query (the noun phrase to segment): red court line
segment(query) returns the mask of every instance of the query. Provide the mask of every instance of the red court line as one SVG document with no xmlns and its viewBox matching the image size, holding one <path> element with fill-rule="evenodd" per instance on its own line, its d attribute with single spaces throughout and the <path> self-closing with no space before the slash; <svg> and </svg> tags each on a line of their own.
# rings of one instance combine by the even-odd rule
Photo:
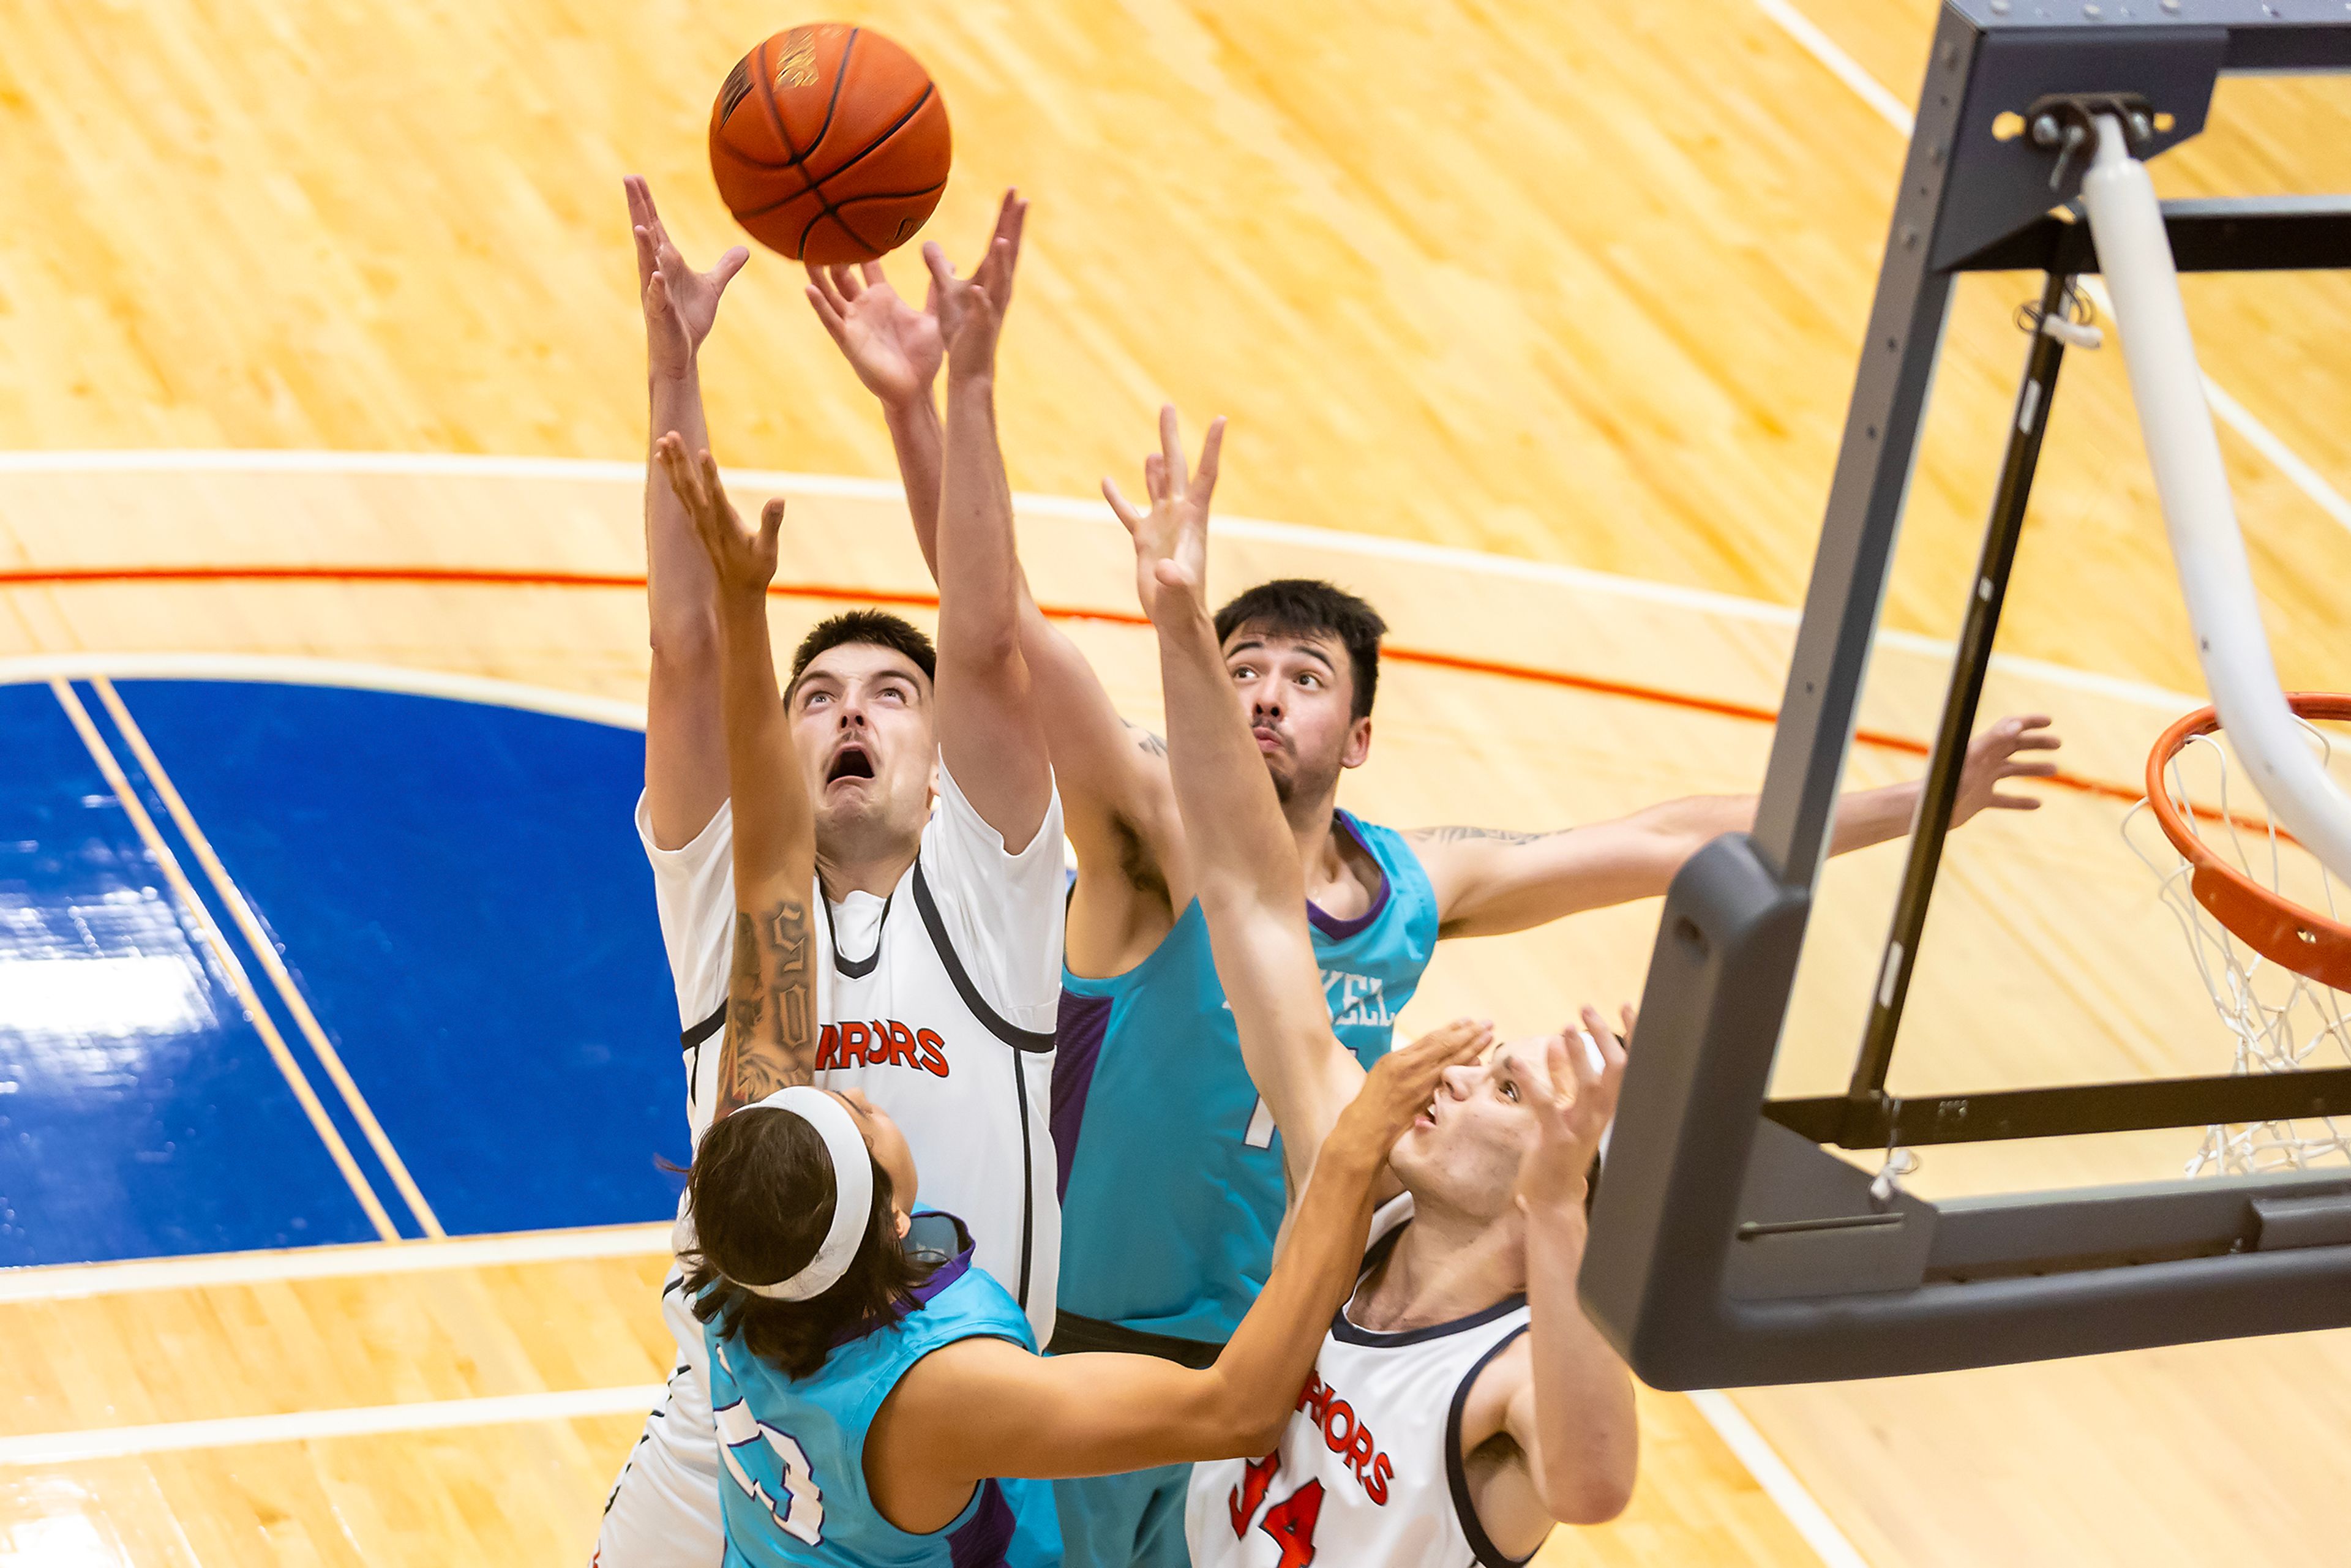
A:
<svg viewBox="0 0 2351 1568">
<path fill-rule="evenodd" d="M 432 567 L 191 565 L 49 569 L 0 569 L 0 588 L 99 584 L 230 581 L 368 582 L 521 587 L 646 589 L 644 574 Z M 1642 684 L 1623 682 L 1513 663 L 1473 658 L 1392 644 L 1381 649 L 1385 661 L 1520 681 L 1770 725 L 1778 722 L 1775 709 Z M 880 604 L 935 610 L 938 595 L 820 583 L 778 584 L 769 590 L 775 597 Z M 2130 803 L 2143 798 L 2139 788 L 2061 772 L 2043 782 L 2076 792 Z M 1139 612 L 1050 605 L 1040 607 L 1050 619 L 1096 622 L 1139 627 L 1150 624 Z M 1855 732 L 1857 742 L 1921 758 L 1930 754 L 1928 742 L 1865 727 Z"/>
</svg>

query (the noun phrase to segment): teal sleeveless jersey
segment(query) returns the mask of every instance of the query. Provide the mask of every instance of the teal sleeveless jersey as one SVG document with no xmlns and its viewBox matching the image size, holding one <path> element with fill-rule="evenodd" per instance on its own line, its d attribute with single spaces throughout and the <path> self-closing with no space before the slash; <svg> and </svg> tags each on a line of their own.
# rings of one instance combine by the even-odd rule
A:
<svg viewBox="0 0 2351 1568">
<path fill-rule="evenodd" d="M 1124 975 L 1099 980 L 1064 972 L 1050 1113 L 1060 1168 L 1063 1229 L 1059 1304 L 1065 1323 L 1056 1343 L 1076 1344 L 1071 1315 L 1186 1342 L 1223 1342 L 1235 1329 L 1267 1279 L 1286 1199 L 1281 1148 L 1241 1058 L 1235 1022 L 1215 970 L 1204 915 L 1195 900 L 1154 952 Z M 1366 915 L 1343 923 L 1309 905 L 1312 939 L 1337 1036 L 1368 1067 L 1390 1049 L 1394 1018 L 1414 993 L 1437 939 L 1438 913 L 1429 879 L 1402 835 L 1340 812 L 1335 824 L 1376 862 L 1383 877 Z"/>
<path fill-rule="evenodd" d="M 751 1354 L 739 1340 L 707 1327 L 712 1405 L 720 1443 L 726 1568 L 775 1568 L 820 1564 L 841 1568 L 1060 1568 L 1062 1548 L 1049 1483 L 1022 1479 L 986 1480 L 956 1519 L 939 1531 L 918 1536 L 897 1529 L 878 1513 L 866 1487 L 862 1446 L 874 1415 L 907 1370 L 932 1350 L 971 1337 L 996 1337 L 1036 1349 L 1027 1317 L 998 1281 L 971 1265 L 968 1236 L 953 1221 L 958 1250 L 915 1291 L 919 1306 L 896 1324 L 843 1342 L 812 1376 L 797 1381 Z M 948 1218 L 917 1215 L 918 1228 Z"/>
</svg>

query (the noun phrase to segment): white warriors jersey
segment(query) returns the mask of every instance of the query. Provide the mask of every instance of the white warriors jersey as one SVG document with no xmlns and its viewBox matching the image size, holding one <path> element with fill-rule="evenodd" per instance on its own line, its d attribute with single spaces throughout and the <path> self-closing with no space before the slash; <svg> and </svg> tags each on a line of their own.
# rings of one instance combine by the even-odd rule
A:
<svg viewBox="0 0 2351 1568">
<path fill-rule="evenodd" d="M 853 892 L 840 903 L 819 902 L 826 915 L 818 931 L 816 1083 L 859 1090 L 898 1122 L 915 1157 L 922 1205 L 963 1218 L 975 1241 L 974 1258 L 1020 1303 L 1042 1343 L 1052 1333 L 1061 1223 L 1048 1113 L 1065 904 L 1062 819 L 1057 792 L 1034 839 L 1016 856 L 967 800 L 941 764 L 936 809 L 923 835 L 918 857 L 886 898 Z M 658 915 L 674 972 L 684 1030 L 689 1125 L 697 1145 L 716 1101 L 735 920 L 731 802 L 685 848 L 656 849 L 642 800 L 637 823 L 655 874 Z"/>
<path fill-rule="evenodd" d="M 1529 1327 L 1529 1309 L 1521 1294 L 1456 1322 L 1402 1333 L 1380 1333 L 1360 1328 L 1351 1320 L 1352 1300 L 1335 1317 L 1278 1449 L 1262 1458 L 1196 1465 L 1186 1500 L 1186 1534 L 1193 1568 L 1299 1568 L 1313 1563 L 1364 1568 L 1512 1568 L 1527 1560 L 1501 1554 L 1477 1519 L 1467 1484 L 1459 1437 L 1469 1390 L 1477 1376 Z M 1367 1276 L 1411 1218 L 1408 1196 L 1382 1208 L 1364 1271 Z"/>
</svg>

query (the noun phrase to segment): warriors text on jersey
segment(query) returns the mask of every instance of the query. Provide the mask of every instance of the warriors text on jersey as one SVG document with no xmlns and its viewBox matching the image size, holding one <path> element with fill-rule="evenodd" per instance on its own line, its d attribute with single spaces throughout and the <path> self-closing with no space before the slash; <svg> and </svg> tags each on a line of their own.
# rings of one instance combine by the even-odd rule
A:
<svg viewBox="0 0 2351 1568">
<path fill-rule="evenodd" d="M 914 1535 L 890 1523 L 876 1509 L 866 1485 L 862 1446 L 873 1418 L 906 1372 L 926 1354 L 962 1339 L 994 1336 L 1036 1349 L 1026 1319 L 1002 1288 L 972 1263 L 967 1245 L 915 1290 L 918 1307 L 894 1325 L 852 1339 L 832 1351 L 823 1365 L 806 1379 L 792 1379 L 712 1325 L 707 1329 L 712 1395 L 726 1479 L 722 1483 L 726 1568 L 789 1568 L 821 1564 L 841 1568 L 1060 1568 L 1061 1543 L 1049 1487 L 1040 1480 L 985 1480 L 956 1519 L 935 1533 Z M 955 1223 L 946 1216 L 923 1215 L 916 1227 Z"/>
<path fill-rule="evenodd" d="M 1344 1306 L 1335 1317 L 1278 1448 L 1263 1458 L 1196 1465 L 1186 1506 L 1186 1533 L 1193 1568 L 1288 1568 L 1312 1562 L 1396 1568 L 1510 1568 L 1523 1562 L 1497 1551 L 1478 1520 L 1468 1486 L 1460 1442 L 1463 1416 L 1473 1381 L 1529 1327 L 1527 1301 L 1519 1294 L 1456 1322 L 1406 1332 L 1382 1334 L 1355 1326 Z M 1367 1276 L 1394 1245 L 1411 1207 L 1407 1197 L 1382 1211 L 1387 1228 L 1365 1260 Z"/>
</svg>

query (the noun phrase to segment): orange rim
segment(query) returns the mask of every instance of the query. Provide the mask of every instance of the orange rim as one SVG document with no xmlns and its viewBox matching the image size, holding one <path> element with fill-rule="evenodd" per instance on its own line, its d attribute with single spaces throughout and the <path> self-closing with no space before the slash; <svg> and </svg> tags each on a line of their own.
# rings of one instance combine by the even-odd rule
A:
<svg viewBox="0 0 2351 1568">
<path fill-rule="evenodd" d="M 2169 763 L 2189 742 L 2221 728 L 2214 709 L 2209 706 L 2181 717 L 2163 733 L 2149 754 L 2146 777 L 2147 800 L 2165 835 L 2192 869 L 2191 890 L 2199 904 L 2257 953 L 2285 968 L 2337 989 L 2351 991 L 2351 926 L 2303 907 L 2223 862 L 2186 823 L 2166 788 L 2164 774 Z M 2304 719 L 2351 721 L 2351 695 L 2298 693 L 2286 695 L 2290 708 Z"/>
</svg>

